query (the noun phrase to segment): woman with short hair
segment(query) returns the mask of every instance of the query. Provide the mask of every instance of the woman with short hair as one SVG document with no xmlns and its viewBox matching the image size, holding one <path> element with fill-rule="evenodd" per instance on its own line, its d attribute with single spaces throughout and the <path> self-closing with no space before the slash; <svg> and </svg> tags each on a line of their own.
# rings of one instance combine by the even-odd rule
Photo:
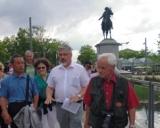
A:
<svg viewBox="0 0 160 128">
<path fill-rule="evenodd" d="M 55 107 L 53 107 L 53 104 L 48 105 L 44 104 L 44 102 L 46 98 L 46 90 L 47 84 L 46 82 L 50 68 L 50 62 L 45 58 L 40 58 L 36 60 L 34 66 L 35 66 L 36 74 L 34 78 L 35 82 L 37 83 L 39 94 L 39 107 L 41 111 L 42 119 L 41 117 L 42 121 L 42 128 L 56 128 L 56 117 Z M 53 123 L 54 121 L 55 123 Z"/>
</svg>

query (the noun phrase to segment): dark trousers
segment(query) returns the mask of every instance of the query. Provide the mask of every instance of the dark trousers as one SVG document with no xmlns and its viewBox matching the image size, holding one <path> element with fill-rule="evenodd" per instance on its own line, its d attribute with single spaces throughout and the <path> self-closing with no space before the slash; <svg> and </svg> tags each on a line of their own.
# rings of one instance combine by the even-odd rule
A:
<svg viewBox="0 0 160 128">
<path fill-rule="evenodd" d="M 26 105 L 26 102 L 12 102 L 14 103 L 9 103 L 8 107 L 8 111 L 10 115 L 12 118 L 12 120 L 14 116 L 18 113 L 20 109 Z M 1 128 L 8 128 L 8 124 L 7 126 L 2 120 L 2 124 Z M 11 128 L 17 128 L 17 127 L 14 123 L 14 121 L 11 125 Z"/>
</svg>

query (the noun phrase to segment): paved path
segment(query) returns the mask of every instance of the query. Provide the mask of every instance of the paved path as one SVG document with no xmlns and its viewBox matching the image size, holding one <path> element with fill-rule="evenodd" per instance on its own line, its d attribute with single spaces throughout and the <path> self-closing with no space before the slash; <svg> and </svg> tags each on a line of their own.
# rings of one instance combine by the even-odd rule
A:
<svg viewBox="0 0 160 128">
<path fill-rule="evenodd" d="M 137 111 L 136 118 L 136 128 L 148 128 L 147 116 L 146 113 L 145 109 L 141 109 L 140 111 Z M 156 112 L 155 115 L 154 119 L 155 119 L 154 125 L 155 127 L 153 128 L 160 128 L 160 112 Z M 56 124 L 56 128 L 60 128 L 58 122 Z M 83 120 L 82 124 L 83 126 L 83 122 L 84 122 Z M 128 128 L 127 126 L 126 128 Z"/>
<path fill-rule="evenodd" d="M 147 117 L 145 109 L 141 109 L 143 110 L 137 112 L 136 119 L 137 128 L 148 128 L 148 124 Z M 154 117 L 154 128 L 160 128 L 160 112 L 155 112 Z"/>
</svg>

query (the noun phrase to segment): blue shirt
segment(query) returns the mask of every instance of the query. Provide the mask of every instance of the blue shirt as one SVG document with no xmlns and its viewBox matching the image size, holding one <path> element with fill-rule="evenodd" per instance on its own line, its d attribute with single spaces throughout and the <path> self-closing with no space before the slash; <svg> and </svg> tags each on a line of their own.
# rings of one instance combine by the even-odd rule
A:
<svg viewBox="0 0 160 128">
<path fill-rule="evenodd" d="M 21 102 L 25 101 L 26 91 L 26 82 L 27 82 L 26 78 L 27 78 L 26 74 L 20 75 L 22 76 L 18 76 L 15 74 L 13 74 L 6 77 L 6 78 L 1 81 L 0 96 L 2 97 L 6 97 L 8 99 L 9 103 L 14 102 Z M 29 83 L 29 101 L 31 101 L 33 96 L 34 96 L 38 95 L 38 91 L 37 86 L 31 77 L 30 76 Z"/>
</svg>

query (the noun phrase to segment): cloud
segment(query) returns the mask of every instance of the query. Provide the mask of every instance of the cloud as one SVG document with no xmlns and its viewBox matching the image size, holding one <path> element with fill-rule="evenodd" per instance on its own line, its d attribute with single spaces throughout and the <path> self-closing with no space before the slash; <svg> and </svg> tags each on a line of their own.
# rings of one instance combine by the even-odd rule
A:
<svg viewBox="0 0 160 128">
<path fill-rule="evenodd" d="M 135 42 L 141 42 L 145 38 L 144 36 L 150 35 L 149 39 L 150 38 L 154 38 L 158 33 L 160 25 L 160 19 L 157 14 L 159 11 L 159 0 L 114 0 L 110 1 L 102 0 L 101 1 L 97 0 L 62 0 L 0 0 L 0 22 L 1 23 L 0 36 L 9 36 L 17 33 L 19 27 L 27 28 L 29 26 L 28 19 L 31 15 L 33 25 L 40 25 L 45 27 L 46 31 L 45 35 L 49 37 L 56 38 L 70 42 L 74 49 L 79 50 L 82 45 L 88 44 L 93 46 L 101 41 L 103 38 L 100 25 L 102 21 L 98 21 L 98 19 L 102 14 L 104 10 L 104 7 L 108 6 L 112 8 L 114 14 L 112 18 L 114 28 L 112 31 L 112 37 L 119 42 L 128 42 L 126 41 Z"/>
</svg>

